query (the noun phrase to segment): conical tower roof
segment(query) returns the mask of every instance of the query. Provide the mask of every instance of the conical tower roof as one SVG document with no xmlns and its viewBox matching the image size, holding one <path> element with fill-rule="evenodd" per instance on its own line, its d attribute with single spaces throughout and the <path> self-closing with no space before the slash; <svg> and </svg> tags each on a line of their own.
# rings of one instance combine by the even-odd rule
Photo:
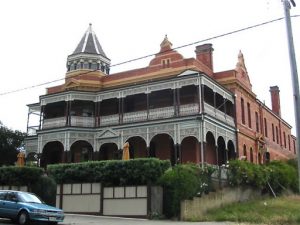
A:
<svg viewBox="0 0 300 225">
<path fill-rule="evenodd" d="M 93 54 L 99 54 L 105 57 L 106 57 L 106 55 L 103 50 L 95 33 L 92 29 L 92 24 L 89 24 L 89 27 L 83 36 L 81 40 L 73 53 L 74 54 L 86 53 Z"/>
<path fill-rule="evenodd" d="M 67 71 L 70 72 L 81 70 L 94 70 L 101 71 L 105 74 L 109 74 L 110 64 L 110 60 L 105 54 L 95 33 L 92 29 L 92 24 L 90 24 L 87 30 L 84 34 L 76 48 L 72 54 L 68 56 L 67 63 Z"/>
</svg>

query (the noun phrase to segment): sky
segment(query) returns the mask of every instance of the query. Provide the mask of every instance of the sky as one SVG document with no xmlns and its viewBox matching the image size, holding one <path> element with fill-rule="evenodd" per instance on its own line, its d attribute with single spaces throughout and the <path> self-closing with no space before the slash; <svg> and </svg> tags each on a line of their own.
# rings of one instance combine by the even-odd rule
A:
<svg viewBox="0 0 300 225">
<path fill-rule="evenodd" d="M 293 126 L 292 132 L 295 136 L 294 106 L 285 22 L 282 20 L 222 37 L 209 40 L 207 39 L 268 21 L 284 17 L 283 6 L 281 0 L 216 0 L 212 1 L 202 0 L 113 0 L 106 1 L 96 0 L 87 0 L 83 1 L 75 0 L 8 0 L 0 2 L 0 27 L 1 31 L 0 40 L 0 121 L 9 128 L 26 132 L 28 111 L 27 105 L 39 102 L 39 96 L 46 94 L 46 88 L 63 83 L 62 79 L 65 77 L 67 56 L 73 52 L 90 23 L 112 65 L 158 52 L 163 39 L 166 34 L 175 47 L 197 42 L 199 44 L 212 43 L 214 50 L 214 72 L 234 69 L 237 62 L 238 52 L 242 51 L 252 86 L 253 91 L 261 101 L 271 108 L 269 87 L 279 85 L 281 100 L 281 112 L 283 119 Z M 147 66 L 153 57 L 111 67 L 111 74 L 118 72 Z M 300 63 L 300 17 L 292 17 L 293 35 L 297 62 Z M 195 44 L 176 50 L 186 58 L 195 57 Z M 297 6 L 291 9 L 291 15 L 300 15 L 300 1 L 295 0 Z M 48 83 L 60 79 L 60 82 Z M 34 87 L 44 83 L 48 84 Z"/>
</svg>

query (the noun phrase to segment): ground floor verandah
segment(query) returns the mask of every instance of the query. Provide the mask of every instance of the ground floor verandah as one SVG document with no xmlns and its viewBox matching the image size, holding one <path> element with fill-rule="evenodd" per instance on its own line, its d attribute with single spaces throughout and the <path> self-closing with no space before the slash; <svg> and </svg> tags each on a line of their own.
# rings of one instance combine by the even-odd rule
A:
<svg viewBox="0 0 300 225">
<path fill-rule="evenodd" d="M 209 121 L 202 121 L 197 119 L 192 121 L 176 122 L 146 125 L 135 127 L 111 127 L 96 131 L 84 131 L 72 130 L 55 132 L 40 134 L 35 139 L 27 140 L 27 158 L 33 155 L 37 155 L 40 161 L 40 165 L 45 167 L 49 164 L 62 163 L 72 163 L 96 160 L 102 160 L 121 159 L 123 146 L 127 141 L 129 144 L 130 159 L 138 158 L 155 157 L 164 160 L 170 160 L 172 164 L 192 162 L 195 163 L 206 163 L 218 165 L 225 164 L 227 161 L 236 157 L 236 144 L 235 131 L 232 127 L 220 126 Z"/>
</svg>

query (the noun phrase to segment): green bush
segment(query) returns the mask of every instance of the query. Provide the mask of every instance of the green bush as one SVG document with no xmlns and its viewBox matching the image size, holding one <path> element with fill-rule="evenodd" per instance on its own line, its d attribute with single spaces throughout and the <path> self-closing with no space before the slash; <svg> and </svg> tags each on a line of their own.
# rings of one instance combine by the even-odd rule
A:
<svg viewBox="0 0 300 225">
<path fill-rule="evenodd" d="M 30 191 L 34 193 L 42 199 L 45 203 L 50 205 L 55 206 L 56 200 L 56 183 L 53 178 L 51 178 L 47 176 L 42 176 L 38 178 L 38 180 L 30 186 Z"/>
<path fill-rule="evenodd" d="M 160 179 L 160 183 L 164 188 L 164 213 L 167 217 L 171 217 L 178 216 L 180 212 L 180 202 L 185 199 L 189 199 L 195 196 L 199 192 L 201 183 L 200 178 L 200 168 L 193 164 L 181 164 L 167 170 L 164 175 Z"/>
<path fill-rule="evenodd" d="M 0 167 L 0 184 L 5 185 L 14 185 L 18 186 L 25 185 L 27 186 L 31 184 L 36 182 L 36 181 L 44 172 L 45 171 L 41 168 L 33 167 L 28 167 L 4 166 L 5 167 Z"/>
<path fill-rule="evenodd" d="M 72 164 L 62 164 L 50 165 L 47 167 L 47 171 L 50 176 L 52 176 L 57 183 L 96 182 L 101 182 L 106 185 L 136 185 L 155 184 L 160 177 L 170 166 L 170 162 L 167 160 L 161 160 L 154 158 L 146 158 L 144 159 L 120 160 L 92 161 L 80 163 Z"/>
<path fill-rule="evenodd" d="M 269 170 L 269 182 L 274 191 L 278 193 L 286 189 L 289 189 L 295 192 L 299 191 L 298 190 L 298 176 L 296 168 L 289 164 L 285 162 L 279 161 L 273 161 L 266 166 Z"/>
<path fill-rule="evenodd" d="M 297 190 L 298 180 L 297 169 L 294 163 L 289 162 L 277 161 L 273 161 L 265 165 L 258 165 L 245 161 L 234 160 L 229 162 L 229 167 L 228 178 L 230 186 L 251 186 L 263 190 L 269 190 L 269 184 L 275 192 L 275 193 L 279 193 L 286 189 L 289 189 L 296 192 Z"/>
<path fill-rule="evenodd" d="M 200 167 L 200 187 L 200 189 L 198 195 L 207 194 L 212 191 L 214 191 L 214 188 L 212 182 L 212 174 L 216 171 L 216 167 L 215 167 L 211 165 L 205 164 Z"/>
<path fill-rule="evenodd" d="M 233 186 L 237 186 L 242 185 L 251 186 L 255 188 L 262 188 L 266 186 L 267 185 L 268 177 L 268 171 L 262 166 L 258 165 L 245 161 L 234 160 L 229 162 L 229 171 L 228 176 L 229 184 Z"/>
<path fill-rule="evenodd" d="M 292 158 L 294 159 L 290 159 L 286 161 L 287 164 L 293 167 L 297 170 L 298 170 L 298 163 L 297 158 Z"/>
<path fill-rule="evenodd" d="M 51 205 L 55 205 L 56 197 L 56 184 L 54 180 L 48 177 L 43 175 L 45 171 L 41 168 L 35 167 L 29 167 L 25 166 L 25 167 L 8 166 L 6 167 L 0 167 L 0 184 L 4 185 L 13 186 L 27 186 L 29 191 L 39 196 L 46 203 Z"/>
</svg>

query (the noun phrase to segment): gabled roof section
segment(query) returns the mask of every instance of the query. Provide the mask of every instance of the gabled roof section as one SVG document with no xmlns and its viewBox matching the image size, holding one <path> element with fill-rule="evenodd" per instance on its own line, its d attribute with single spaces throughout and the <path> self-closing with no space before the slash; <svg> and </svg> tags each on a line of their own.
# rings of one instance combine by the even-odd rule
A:
<svg viewBox="0 0 300 225">
<path fill-rule="evenodd" d="M 169 51 L 172 49 L 172 44 L 168 39 L 167 35 L 165 35 L 165 37 L 161 44 L 160 45 L 161 48 L 160 53 L 162 52 Z"/>
<path fill-rule="evenodd" d="M 168 68 L 173 67 L 172 63 L 173 64 L 180 61 L 184 60 L 183 56 L 176 51 L 172 49 L 172 44 L 168 39 L 167 35 L 165 35 L 164 39 L 160 45 L 160 49 L 159 53 L 155 54 L 155 58 L 151 60 L 149 66 L 159 66 L 163 68 Z"/>
<path fill-rule="evenodd" d="M 103 56 L 106 57 L 106 54 L 105 54 L 95 33 L 92 29 L 92 24 L 89 24 L 89 27 L 83 36 L 81 40 L 73 53 L 73 55 L 76 54 L 84 53 L 93 54 L 98 54 Z"/>
<path fill-rule="evenodd" d="M 241 82 L 250 90 L 252 90 L 252 85 L 251 85 L 247 70 L 247 68 L 246 68 L 243 54 L 240 49 L 238 56 L 238 61 L 236 65 L 235 71 L 237 72 L 237 79 Z"/>
</svg>

